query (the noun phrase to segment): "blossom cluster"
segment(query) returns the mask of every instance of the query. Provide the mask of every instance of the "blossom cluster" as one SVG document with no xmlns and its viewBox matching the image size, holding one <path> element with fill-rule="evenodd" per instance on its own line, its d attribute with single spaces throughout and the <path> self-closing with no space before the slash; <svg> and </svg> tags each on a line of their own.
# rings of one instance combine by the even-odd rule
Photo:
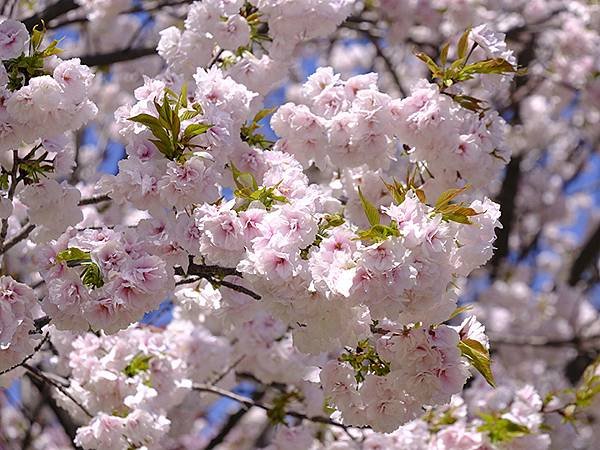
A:
<svg viewBox="0 0 600 450">
<path fill-rule="evenodd" d="M 550 438 L 541 425 L 543 420 L 542 408 L 543 402 L 539 395 L 531 385 L 511 386 L 506 385 L 498 387 L 498 393 L 490 393 L 476 387 L 475 391 L 482 397 L 475 401 L 468 398 L 454 397 L 446 407 L 429 409 L 423 416 L 401 427 L 392 433 L 368 433 L 363 444 L 367 448 L 431 450 L 446 449 L 476 450 L 489 449 L 497 450 L 520 449 L 534 449 L 544 450 L 550 448 Z M 323 447 L 328 450 L 353 450 L 357 448 L 353 442 L 342 438 L 342 442 L 337 442 Z"/>
<path fill-rule="evenodd" d="M 281 137 L 275 147 L 292 154 L 306 167 L 313 163 L 322 170 L 356 168 L 364 165 L 373 170 L 390 168 L 390 161 L 407 152 L 411 162 L 426 164 L 427 170 L 438 190 L 469 183 L 478 188 L 484 187 L 498 176 L 511 155 L 503 139 L 506 132 L 504 120 L 494 112 L 480 114 L 463 107 L 446 94 L 436 85 L 423 80 L 416 84 L 410 96 L 403 99 L 394 99 L 377 88 L 377 74 L 357 75 L 344 81 L 329 68 L 319 68 L 302 87 L 302 104 L 287 103 L 278 109 L 271 122 L 272 129 Z"/>
<path fill-rule="evenodd" d="M 43 49 L 39 48 L 40 42 L 34 43 L 30 41 L 29 33 L 23 24 L 11 19 L 0 19 L 0 86 L 0 136 L 4 150 L 19 145 L 23 142 L 31 144 L 38 139 L 57 136 L 64 132 L 78 129 L 96 115 L 97 108 L 88 98 L 88 93 L 93 76 L 88 67 L 81 65 L 79 59 L 61 60 L 56 55 L 55 43 Z"/>
<path fill-rule="evenodd" d="M 27 214 L 31 223 L 38 226 L 35 233 L 35 240 L 42 242 L 47 242 L 60 236 L 68 227 L 76 225 L 83 220 L 83 214 L 79 206 L 79 202 L 81 198 L 81 192 L 75 188 L 50 178 L 42 178 L 39 182 L 25 187 L 19 194 L 19 199 L 27 208 Z"/>
<path fill-rule="evenodd" d="M 232 160 L 238 161 L 245 156 L 250 159 L 253 152 L 240 138 L 240 129 L 247 118 L 251 115 L 252 101 L 256 94 L 225 76 L 217 67 L 207 71 L 200 68 L 194 76 L 197 88 L 193 94 L 193 100 L 187 108 L 178 111 L 177 130 L 169 130 L 173 140 L 185 143 L 172 148 L 156 146 L 156 136 L 152 134 L 159 119 L 151 120 L 157 113 L 157 105 L 167 105 L 170 100 L 165 94 L 165 83 L 157 80 L 146 79 L 144 86 L 135 90 L 137 103 L 131 107 L 125 106 L 116 113 L 121 127 L 121 134 L 127 143 L 128 158 L 119 162 L 119 175 L 107 177 L 104 182 L 105 190 L 111 193 L 112 197 L 122 202 L 127 201 L 142 210 L 147 210 L 157 217 L 163 216 L 171 205 L 180 211 L 191 205 L 218 200 L 218 183 L 222 181 L 225 164 Z M 127 120 L 136 117 L 140 118 L 138 123 Z"/>
<path fill-rule="evenodd" d="M 152 242 L 127 229 L 117 230 L 106 229 L 78 231 L 72 228 L 57 240 L 39 249 L 38 261 L 41 274 L 47 286 L 48 294 L 42 303 L 42 310 L 52 318 L 53 324 L 59 329 L 84 331 L 89 328 L 114 332 L 141 318 L 145 312 L 155 309 L 174 287 L 172 267 L 152 252 Z"/>
<path fill-rule="evenodd" d="M 591 200 L 584 195 L 569 203 L 563 193 L 582 169 L 599 131 L 598 9 L 578 0 L 529 2 L 375 1 L 218 0 L 157 2 L 75 0 L 64 23 L 75 25 L 81 38 L 66 51 L 109 59 L 156 50 L 157 54 L 99 70 L 97 80 L 80 59 L 60 60 L 56 41 L 48 42 L 39 26 L 30 33 L 18 20 L 0 18 L 0 147 L 0 256 L 3 276 L 0 280 L 0 372 L 29 373 L 26 390 L 52 383 L 38 415 L 52 418 L 34 426 L 0 394 L 0 448 L 11 438 L 39 448 L 132 449 L 181 449 L 356 450 L 363 449 L 492 450 L 592 448 L 599 411 L 600 361 L 583 373 L 582 365 L 597 357 L 598 315 L 583 289 L 544 278 L 561 278 L 578 241 L 564 231 Z M 126 153 L 112 176 L 96 173 L 104 152 L 90 150 L 87 133 L 71 136 L 97 114 L 92 99 L 103 107 L 95 127 L 100 151 L 109 138 L 122 142 Z M 234 399 L 244 407 L 220 423 L 217 395 Z M 518 206 L 515 218 L 508 210 L 503 239 L 495 243 L 501 203 Z M 63 411 L 77 420 L 68 440 L 59 426 Z M 480 300 L 462 323 L 461 296 Z M 512 154 L 517 156 L 501 192 L 497 182 Z M 490 271 L 478 270 L 491 259 L 495 246 L 506 247 Z M 587 408 L 580 437 L 565 422 L 579 420 Z M 14 4 L 14 17 L 25 17 L 34 10 Z M 64 19 L 49 19 L 51 30 Z M 285 88 L 273 92 L 289 74 Z"/>
<path fill-rule="evenodd" d="M 1 276 L 0 281 L 0 372 L 20 362 L 23 355 L 31 353 L 35 345 L 35 341 L 29 333 L 34 330 L 34 321 L 40 313 L 35 292 L 28 286 L 15 280 L 8 276 Z"/>
<path fill-rule="evenodd" d="M 132 445 L 138 447 L 144 445 L 150 448 L 160 448 L 157 444 L 169 430 L 170 421 L 166 417 L 166 412 L 183 401 L 190 383 L 185 360 L 181 358 L 182 350 L 175 347 L 187 345 L 201 348 L 210 343 L 198 338 L 198 334 L 187 336 L 185 332 L 163 333 L 155 332 L 148 328 L 131 328 L 115 335 L 98 337 L 91 333 L 80 336 L 73 342 L 68 362 L 72 375 L 72 382 L 69 391 L 85 409 L 95 415 L 89 424 L 78 430 L 76 442 L 85 448 L 96 448 L 100 445 L 104 448 L 117 450 Z M 82 412 L 67 396 L 58 398 L 63 407 L 78 415 Z"/>
<path fill-rule="evenodd" d="M 205 67 L 222 56 L 222 66 L 232 78 L 264 96 L 285 77 L 287 62 L 300 42 L 306 41 L 329 35 L 351 11 L 354 2 L 347 0 L 328 2 L 313 0 L 300 2 L 260 0 L 254 5 L 240 0 L 230 1 L 209 0 L 193 2 L 188 11 L 183 31 L 174 25 L 161 31 L 158 52 L 168 62 L 170 74 L 179 79 L 190 79 L 198 67 Z"/>
</svg>

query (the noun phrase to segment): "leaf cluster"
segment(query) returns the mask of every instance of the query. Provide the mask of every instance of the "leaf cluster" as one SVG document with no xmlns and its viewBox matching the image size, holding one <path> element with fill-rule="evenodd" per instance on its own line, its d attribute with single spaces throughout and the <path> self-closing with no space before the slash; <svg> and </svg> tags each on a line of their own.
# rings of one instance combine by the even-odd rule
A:
<svg viewBox="0 0 600 450">
<path fill-rule="evenodd" d="M 562 416 L 564 422 L 574 423 L 577 418 L 577 414 L 582 410 L 591 406 L 600 392 L 600 376 L 597 371 L 600 367 L 600 358 L 599 358 L 586 368 L 583 375 L 581 384 L 577 388 L 564 390 L 563 393 L 573 396 L 570 401 L 565 407 L 558 411 Z M 554 395 L 549 395 L 545 402 L 547 403 L 554 398 Z"/>
<path fill-rule="evenodd" d="M 487 434 L 491 442 L 495 444 L 496 443 L 508 442 L 516 438 L 530 434 L 530 431 L 528 427 L 524 425 L 516 423 L 506 418 L 491 414 L 482 413 L 479 417 L 483 420 L 483 424 L 478 427 L 477 431 Z"/>
<path fill-rule="evenodd" d="M 366 198 L 359 187 L 358 190 L 359 198 L 368 221 L 370 225 L 369 229 L 357 231 L 358 239 L 368 242 L 382 242 L 391 237 L 399 237 L 400 233 L 396 222 L 392 220 L 389 225 L 381 224 L 381 219 L 379 209 Z"/>
<path fill-rule="evenodd" d="M 64 262 L 69 267 L 76 267 L 81 266 L 83 269 L 80 275 L 82 281 L 85 286 L 91 288 L 98 288 L 104 285 L 101 269 L 97 264 L 92 261 L 90 253 L 75 247 L 71 247 L 58 253 L 55 260 L 60 263 Z"/>
<path fill-rule="evenodd" d="M 445 43 L 440 52 L 440 64 L 436 63 L 431 57 L 422 52 L 416 52 L 415 56 L 425 63 L 429 69 L 433 78 L 437 80 L 440 87 L 440 91 L 448 95 L 463 107 L 472 111 L 480 113 L 484 112 L 487 108 L 483 107 L 484 101 L 467 95 L 449 94 L 443 91 L 452 85 L 472 79 L 477 75 L 482 74 L 515 74 L 520 75 L 525 72 L 517 68 L 503 58 L 489 58 L 471 63 L 467 63 L 473 51 L 477 47 L 477 43 L 473 43 L 470 49 L 468 48 L 469 36 L 471 30 L 467 29 L 460 37 L 457 47 L 457 59 L 449 64 L 447 59 L 450 43 Z"/>
<path fill-rule="evenodd" d="M 251 123 L 243 125 L 240 130 L 240 138 L 251 146 L 258 147 L 264 150 L 270 150 L 274 144 L 274 142 L 267 139 L 263 134 L 256 132 L 261 126 L 259 122 L 266 117 L 274 112 L 276 108 L 269 108 L 267 109 L 263 109 L 256 114 Z"/>
<path fill-rule="evenodd" d="M 368 374 L 373 374 L 379 376 L 384 376 L 390 373 L 390 363 L 382 359 L 378 354 L 373 346 L 368 339 L 360 340 L 355 349 L 346 348 L 346 352 L 339 357 L 339 361 L 349 363 L 355 372 L 355 378 L 358 383 L 363 382 Z"/>
<path fill-rule="evenodd" d="M 144 373 L 148 371 L 150 367 L 150 361 L 152 358 L 152 356 L 145 355 L 142 353 L 137 353 L 134 357 L 129 363 L 123 370 L 123 372 L 127 377 L 131 378 L 141 373 Z"/>
<path fill-rule="evenodd" d="M 328 237 L 328 230 L 342 225 L 345 221 L 344 217 L 340 214 L 327 214 L 319 220 L 318 229 L 315 239 L 310 245 L 300 251 L 300 255 L 303 260 L 308 260 L 310 249 L 313 247 L 319 247 L 321 243 L 324 239 Z"/>
<path fill-rule="evenodd" d="M 259 187 L 254 175 L 249 172 L 241 172 L 232 161 L 230 167 L 236 188 L 234 195 L 243 201 L 234 208 L 238 211 L 243 211 L 247 209 L 253 201 L 258 201 L 264 205 L 269 211 L 276 202 L 283 203 L 288 202 L 285 196 L 279 194 L 277 190 L 280 183 L 275 186 L 269 187 Z"/>
<path fill-rule="evenodd" d="M 42 46 L 46 30 L 44 25 L 40 26 L 36 25 L 33 29 L 29 45 L 29 55 L 23 53 L 17 57 L 3 62 L 8 76 L 8 84 L 7 86 L 10 91 L 15 91 L 28 84 L 32 78 L 48 74 L 44 67 L 44 59 L 51 56 L 60 54 L 63 51 L 58 47 L 59 41 L 54 39 L 49 45 L 44 48 Z"/>
<path fill-rule="evenodd" d="M 203 113 L 201 106 L 195 103 L 188 106 L 187 91 L 185 85 L 179 95 L 169 89 L 166 89 L 161 104 L 155 99 L 153 103 L 158 117 L 144 113 L 129 118 L 129 120 L 144 125 L 150 130 L 154 137 L 151 141 L 164 156 L 170 160 L 182 163 L 193 153 L 194 149 L 203 147 L 192 143 L 193 138 L 206 133 L 212 126 L 211 124 L 199 123 L 192 123 L 182 130 L 182 122 L 192 119 Z"/>
<path fill-rule="evenodd" d="M 299 392 L 295 391 L 289 392 L 284 392 L 279 395 L 273 400 L 271 408 L 267 412 L 267 416 L 269 420 L 272 425 L 281 424 L 285 424 L 286 410 L 288 405 L 291 401 L 296 400 L 302 400 L 303 398 Z"/>
<path fill-rule="evenodd" d="M 251 41 L 257 43 L 264 51 L 264 42 L 271 42 L 272 38 L 269 34 L 269 29 L 268 22 L 263 20 L 262 19 L 263 14 L 259 11 L 257 7 L 253 5 L 249 2 L 245 2 L 244 6 L 240 10 L 240 15 L 245 18 L 250 28 L 250 37 Z M 238 52 L 243 51 L 250 51 L 252 50 L 244 47 L 238 50 Z"/>
<path fill-rule="evenodd" d="M 403 203 L 405 199 L 408 192 L 413 191 L 417 197 L 422 203 L 426 203 L 426 197 L 424 191 L 418 187 L 414 183 L 414 179 L 407 179 L 407 183 L 403 184 L 398 181 L 394 178 L 390 184 L 383 179 L 383 183 L 390 193 L 395 203 L 399 205 Z"/>
<path fill-rule="evenodd" d="M 446 426 L 451 425 L 457 422 L 458 420 L 453 414 L 455 411 L 455 407 L 448 407 L 450 408 L 442 413 L 444 414 L 436 414 L 435 408 L 431 408 L 424 414 L 422 418 L 428 425 L 429 431 L 432 433 L 436 433 Z"/>
<path fill-rule="evenodd" d="M 451 203 L 452 200 L 470 188 L 470 185 L 467 185 L 462 188 L 450 189 L 442 193 L 438 198 L 435 205 L 434 212 L 442 215 L 443 220 L 448 221 L 452 221 L 464 224 L 472 224 L 470 217 L 480 214 L 472 208 L 468 207 L 464 202 L 455 203 Z"/>
</svg>

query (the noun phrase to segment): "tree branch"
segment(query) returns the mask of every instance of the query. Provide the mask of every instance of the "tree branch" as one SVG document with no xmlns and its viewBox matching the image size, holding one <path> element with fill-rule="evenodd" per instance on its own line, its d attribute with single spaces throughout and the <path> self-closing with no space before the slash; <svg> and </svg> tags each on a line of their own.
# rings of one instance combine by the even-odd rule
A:
<svg viewBox="0 0 600 450">
<path fill-rule="evenodd" d="M 272 407 L 268 405 L 237 394 L 220 388 L 215 386 L 204 384 L 194 384 L 192 389 L 196 391 L 210 393 L 233 400 L 243 405 L 248 408 L 257 407 L 266 411 L 270 411 Z M 338 422 L 326 417 L 318 416 L 308 416 L 302 413 L 291 411 L 285 411 L 282 415 L 294 417 L 298 419 L 339 427 L 345 430 L 348 429 L 357 428 Z"/>
<path fill-rule="evenodd" d="M 250 410 L 246 408 L 241 408 L 233 414 L 230 415 L 227 421 L 221 428 L 218 434 L 214 437 L 211 440 L 206 446 L 203 450 L 211 450 L 215 448 L 225 441 L 226 438 L 229 434 L 247 413 Z M 253 391 L 251 395 L 252 396 L 251 400 L 255 402 L 260 401 L 265 394 L 264 390 L 260 390 L 256 389 L 258 390 Z"/>
<path fill-rule="evenodd" d="M 571 267 L 569 275 L 568 283 L 572 286 L 576 285 L 588 268 L 594 265 L 598 259 L 600 252 L 600 226 L 598 226 L 583 246 L 579 254 L 574 261 Z"/>
<path fill-rule="evenodd" d="M 4 253 L 9 250 L 20 242 L 28 237 L 31 232 L 35 229 L 36 225 L 28 223 L 26 223 L 18 233 L 2 245 L 0 245 L 0 255 Z"/>
<path fill-rule="evenodd" d="M 50 390 L 47 384 L 28 373 L 28 377 L 30 381 L 38 390 L 41 396 L 52 411 L 65 432 L 69 437 L 73 448 L 78 449 L 73 442 L 74 442 L 78 425 L 73 420 L 69 414 L 58 405 L 55 399 L 51 394 Z"/>
<path fill-rule="evenodd" d="M 85 206 L 113 200 L 107 195 L 105 194 L 101 195 L 99 195 L 81 199 L 78 203 L 79 206 Z"/>
<path fill-rule="evenodd" d="M 191 275 L 199 277 L 193 281 L 198 281 L 198 279 L 205 279 L 214 284 L 222 286 L 247 295 L 257 300 L 261 300 L 261 296 L 255 292 L 243 286 L 223 280 L 227 276 L 236 276 L 242 278 L 242 274 L 234 268 L 226 268 L 214 265 L 199 265 L 193 262 L 193 257 L 190 257 L 187 273 L 180 267 L 175 267 L 175 274 L 181 276 L 187 276 Z M 176 284 L 184 284 L 188 282 L 185 280 L 181 280 L 186 282 L 179 282 Z"/>
<path fill-rule="evenodd" d="M 25 357 L 22 361 L 17 364 L 12 366 L 7 369 L 0 371 L 0 376 L 1 376 L 19 367 L 23 366 L 41 349 L 48 339 L 49 337 L 49 333 L 46 333 L 44 337 L 40 343 L 34 348 L 33 352 Z"/>
<path fill-rule="evenodd" d="M 79 5 L 73 0 L 61 0 L 51 5 L 50 5 L 43 10 L 23 20 L 23 22 L 30 33 L 35 25 L 39 24 L 43 21 L 47 23 L 52 20 L 63 15 L 72 10 L 79 8 Z"/>
<path fill-rule="evenodd" d="M 33 376 L 42 382 L 47 383 L 53 386 L 74 403 L 90 418 L 93 418 L 93 415 L 76 399 L 65 389 L 65 386 L 63 386 L 55 380 L 49 377 L 37 368 L 25 363 L 21 365 Z"/>
<path fill-rule="evenodd" d="M 515 203 L 521 174 L 520 170 L 521 156 L 517 156 L 512 158 L 507 166 L 504 180 L 500 192 L 495 201 L 500 204 L 501 212 L 500 221 L 502 224 L 503 228 L 499 229 L 495 243 L 497 249 L 492 258 L 490 264 L 494 272 L 496 272 L 501 262 L 509 253 L 509 239 L 515 217 Z"/>
<path fill-rule="evenodd" d="M 129 61 L 152 55 L 158 54 L 153 46 L 152 48 L 138 48 L 119 50 L 112 52 L 101 54 L 88 55 L 80 56 L 81 64 L 89 66 L 103 66 L 115 63 Z"/>
<path fill-rule="evenodd" d="M 580 347 L 591 343 L 600 340 L 600 335 L 584 336 L 577 336 L 567 339 L 551 339 L 541 336 L 497 336 L 489 335 L 490 343 L 499 345 L 514 346 L 549 347 Z"/>
</svg>

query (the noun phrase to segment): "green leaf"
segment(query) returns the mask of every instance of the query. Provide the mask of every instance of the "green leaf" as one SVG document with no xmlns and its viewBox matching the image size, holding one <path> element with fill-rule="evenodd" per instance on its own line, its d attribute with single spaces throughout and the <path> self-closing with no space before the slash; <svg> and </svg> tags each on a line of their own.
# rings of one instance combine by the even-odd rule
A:
<svg viewBox="0 0 600 450">
<path fill-rule="evenodd" d="M 471 30 L 469 27 L 461 36 L 458 43 L 457 54 L 458 58 L 462 59 L 466 58 L 467 54 L 468 44 L 468 40 Z"/>
<path fill-rule="evenodd" d="M 210 124 L 192 124 L 188 125 L 184 131 L 184 139 L 189 140 L 194 137 L 206 133 L 214 125 Z"/>
<path fill-rule="evenodd" d="M 380 215 L 379 210 L 376 206 L 369 202 L 369 200 L 365 198 L 361 190 L 360 185 L 358 188 L 358 193 L 363 209 L 368 220 L 370 225 L 373 226 L 380 224 Z"/>
<path fill-rule="evenodd" d="M 483 376 L 490 386 L 495 387 L 495 382 L 491 368 L 491 359 L 488 350 L 478 341 L 471 339 L 466 339 L 459 342 L 458 347 L 461 351 L 461 354 L 466 357 L 470 364 Z"/>
<path fill-rule="evenodd" d="M 53 40 L 48 46 L 48 47 L 41 52 L 41 56 L 45 58 L 50 56 L 57 55 L 63 52 L 63 50 L 57 47 L 59 43 L 59 41 L 57 40 Z"/>
<path fill-rule="evenodd" d="M 194 110 L 186 110 L 188 111 L 184 111 L 180 116 L 180 120 L 183 121 L 190 120 L 199 115 L 200 113 L 200 111 Z"/>
<path fill-rule="evenodd" d="M 438 209 L 442 208 L 447 205 L 455 198 L 470 188 L 470 185 L 467 185 L 461 188 L 450 189 L 442 193 L 438 198 L 435 205 L 435 208 Z"/>
<path fill-rule="evenodd" d="M 447 205 L 443 207 L 438 209 L 437 212 L 441 213 L 443 220 L 448 221 L 452 221 L 465 224 L 473 224 L 469 218 L 470 217 L 475 216 L 481 214 L 473 209 L 464 205 L 464 202 L 459 204 L 455 204 Z"/>
<path fill-rule="evenodd" d="M 508 419 L 502 417 L 498 417 L 490 414 L 482 414 L 480 416 L 484 422 L 484 423 L 477 428 L 477 431 L 484 433 L 488 435 L 492 443 L 508 442 L 516 438 L 530 434 L 530 431 L 528 427 L 524 425 L 516 423 Z"/>
<path fill-rule="evenodd" d="M 91 261 L 90 252 L 87 252 L 75 247 L 71 247 L 58 253 L 56 257 L 57 262 L 82 261 Z"/>
<path fill-rule="evenodd" d="M 267 416 L 269 420 L 273 425 L 285 423 L 286 410 L 287 405 L 293 400 L 302 400 L 302 397 L 299 392 L 293 391 L 289 392 L 283 392 L 275 398 L 272 402 L 272 406 L 267 412 Z"/>
<path fill-rule="evenodd" d="M 473 305 L 469 304 L 468 304 L 456 308 L 449 317 L 448 320 L 450 320 L 456 317 L 461 314 L 469 311 L 473 309 Z"/>
<path fill-rule="evenodd" d="M 231 161 L 230 166 L 232 173 L 232 177 L 237 188 L 233 194 L 238 198 L 246 200 L 234 208 L 238 211 L 245 210 L 254 201 L 259 201 L 269 210 L 275 202 L 288 203 L 286 197 L 278 193 L 277 189 L 280 184 L 270 187 L 263 187 L 259 188 L 258 184 L 254 176 L 248 172 L 241 172 Z"/>
<path fill-rule="evenodd" d="M 363 382 L 368 374 L 384 376 L 391 372 L 390 363 L 382 359 L 377 352 L 374 346 L 370 343 L 367 338 L 358 342 L 356 349 L 346 348 L 346 352 L 341 355 L 337 360 L 348 363 L 355 370 L 355 378 L 358 383 Z"/>
<path fill-rule="evenodd" d="M 171 134 L 173 147 L 176 148 L 178 147 L 179 138 L 181 123 L 177 112 L 175 112 L 172 116 L 172 125 Z"/>
<path fill-rule="evenodd" d="M 259 122 L 266 117 L 271 114 L 277 109 L 275 108 L 266 108 L 268 109 L 263 109 L 257 113 L 253 120 L 254 124 Z"/>
<path fill-rule="evenodd" d="M 91 262 L 89 263 L 84 263 L 85 267 L 81 275 L 81 279 L 85 286 L 92 288 L 98 288 L 103 286 L 104 282 L 101 271 L 100 267 L 95 263 Z"/>
<path fill-rule="evenodd" d="M 158 127 L 163 128 L 163 124 L 161 123 L 159 119 L 149 114 L 142 113 L 135 116 L 128 118 L 128 120 L 144 125 L 148 127 Z"/>
<path fill-rule="evenodd" d="M 161 140 L 155 139 L 150 139 L 150 143 L 151 141 L 158 149 L 158 150 L 168 158 L 171 159 L 174 152 L 171 146 L 171 142 L 169 141 L 165 142 Z"/>
<path fill-rule="evenodd" d="M 139 352 L 123 370 L 123 372 L 126 376 L 130 378 L 135 376 L 140 373 L 148 371 L 150 367 L 149 363 L 153 356 L 147 356 Z"/>
<path fill-rule="evenodd" d="M 384 184 L 390 193 L 395 203 L 399 205 L 403 203 L 405 199 L 408 189 L 406 188 L 399 182 L 395 179 L 393 179 L 392 183 L 388 183 L 384 180 L 382 180 Z"/>
<path fill-rule="evenodd" d="M 5 172 L 0 175 L 0 188 L 5 190 L 9 188 L 9 174 Z"/>
<path fill-rule="evenodd" d="M 357 232 L 358 239 L 369 242 L 380 242 L 384 241 L 390 237 L 399 237 L 401 232 L 397 229 L 397 225 L 393 220 L 389 226 L 384 225 L 380 224 L 375 225 L 370 228 L 366 230 L 361 230 Z"/>
<path fill-rule="evenodd" d="M 440 53 L 440 61 L 443 67 L 444 66 L 446 65 L 449 48 L 450 44 L 449 43 L 445 43 Z"/>
<path fill-rule="evenodd" d="M 440 68 L 431 57 L 430 57 L 426 54 L 421 52 L 417 52 L 416 51 L 415 56 L 425 63 L 431 72 L 434 77 L 440 76 L 442 72 Z"/>
<path fill-rule="evenodd" d="M 182 88 L 178 101 L 178 108 L 177 108 L 179 111 L 179 107 L 187 108 L 188 103 L 187 98 L 187 85 L 185 82 L 182 86 Z"/>
<path fill-rule="evenodd" d="M 33 29 L 31 34 L 30 41 L 32 47 L 34 51 L 37 51 L 42 43 L 45 35 L 46 30 L 45 27 L 44 23 L 42 23 L 42 28 L 40 29 L 40 25 L 35 25 Z"/>
<path fill-rule="evenodd" d="M 332 406 L 331 407 L 332 400 L 330 396 L 324 398 L 323 403 L 323 411 L 327 416 L 331 416 L 336 410 L 336 408 Z"/>
<path fill-rule="evenodd" d="M 459 77 L 475 74 L 497 74 L 514 73 L 518 70 L 511 64 L 503 58 L 495 58 L 493 59 L 486 59 L 466 66 L 460 71 Z"/>
<path fill-rule="evenodd" d="M 234 182 L 239 190 L 244 192 L 247 191 L 254 192 L 258 190 L 258 184 L 252 174 L 248 172 L 242 172 L 237 168 L 233 162 L 231 162 L 230 165 Z"/>
</svg>

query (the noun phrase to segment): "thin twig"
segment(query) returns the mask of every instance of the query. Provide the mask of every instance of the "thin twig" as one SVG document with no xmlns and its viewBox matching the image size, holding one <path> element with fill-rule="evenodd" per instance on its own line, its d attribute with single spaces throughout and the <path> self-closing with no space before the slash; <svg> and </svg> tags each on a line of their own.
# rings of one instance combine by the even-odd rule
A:
<svg viewBox="0 0 600 450">
<path fill-rule="evenodd" d="M 267 411 L 271 411 L 272 407 L 268 405 L 237 394 L 208 384 L 194 384 L 192 388 L 193 390 L 201 392 L 206 392 L 221 396 L 235 401 L 243 405 L 247 408 L 256 407 Z M 338 427 L 344 429 L 349 429 L 356 428 L 333 420 L 329 418 L 320 416 L 310 416 L 294 411 L 285 411 L 283 416 L 289 416 L 304 420 Z"/>
<path fill-rule="evenodd" d="M 217 284 L 230 289 L 247 295 L 255 299 L 256 300 L 261 300 L 262 297 L 258 294 L 251 290 L 240 285 L 239 285 L 223 280 L 219 281 L 216 281 Z"/>
<path fill-rule="evenodd" d="M 36 225 L 26 222 L 26 224 L 22 227 L 20 231 L 1 246 L 0 247 L 0 255 L 4 253 L 9 250 L 23 240 L 27 238 L 30 234 L 36 227 Z"/>
<path fill-rule="evenodd" d="M 210 381 L 210 385 L 215 385 L 221 381 L 224 377 L 239 365 L 241 361 L 245 358 L 246 355 L 241 355 L 238 359 L 231 364 L 221 373 L 216 376 L 215 379 Z"/>
<path fill-rule="evenodd" d="M 19 367 L 23 366 L 41 349 L 48 339 L 49 337 L 49 333 L 46 333 L 44 337 L 40 343 L 35 347 L 32 353 L 28 355 L 20 362 L 2 371 L 0 371 L 0 376 L 1 376 Z"/>
<path fill-rule="evenodd" d="M 55 380 L 49 377 L 38 369 L 34 367 L 27 364 L 23 364 L 22 366 L 29 371 L 28 372 L 39 380 L 48 383 L 54 387 L 76 404 L 88 417 L 92 418 L 93 416 L 86 408 L 65 389 L 65 387 L 60 384 Z"/>
</svg>

